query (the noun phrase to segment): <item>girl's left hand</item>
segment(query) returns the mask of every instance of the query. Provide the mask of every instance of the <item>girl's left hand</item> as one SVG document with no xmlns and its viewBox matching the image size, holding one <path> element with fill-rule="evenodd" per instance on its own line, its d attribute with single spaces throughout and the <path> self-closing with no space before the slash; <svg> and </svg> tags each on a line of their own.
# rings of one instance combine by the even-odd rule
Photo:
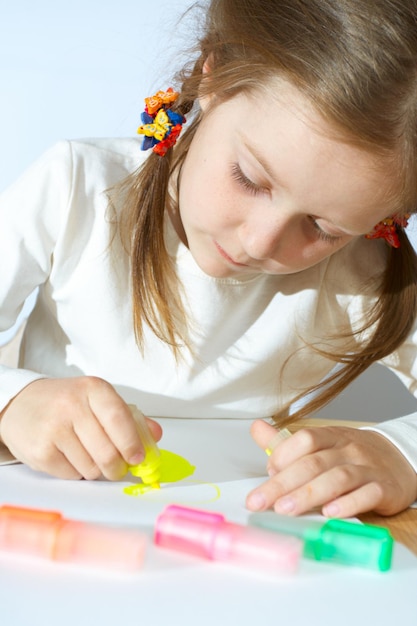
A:
<svg viewBox="0 0 417 626">
<path fill-rule="evenodd" d="M 272 508 L 279 514 L 298 515 L 320 506 L 322 514 L 328 517 L 347 518 L 370 510 L 385 516 L 397 513 L 406 508 L 417 499 L 417 474 L 401 452 L 383 436 L 375 432 L 338 426 L 305 428 L 290 437 L 278 443 L 269 458 L 267 468 L 270 478 L 248 495 L 246 504 L 251 511 L 258 511 Z M 256 420 L 250 430 L 257 445 L 266 450 L 277 432 L 273 426 L 261 420 Z"/>
</svg>

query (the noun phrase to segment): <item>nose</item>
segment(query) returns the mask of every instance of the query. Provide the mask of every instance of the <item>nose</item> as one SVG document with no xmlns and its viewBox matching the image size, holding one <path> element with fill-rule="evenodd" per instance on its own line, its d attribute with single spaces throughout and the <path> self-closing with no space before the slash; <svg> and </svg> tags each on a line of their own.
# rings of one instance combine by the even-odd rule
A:
<svg viewBox="0 0 417 626">
<path fill-rule="evenodd" d="M 248 219 L 240 226 L 239 233 L 239 238 L 242 246 L 248 256 L 253 259 L 261 261 L 271 259 L 276 259 L 290 243 L 292 238 L 291 235 L 292 229 L 290 220 L 283 216 L 259 214 Z"/>
</svg>

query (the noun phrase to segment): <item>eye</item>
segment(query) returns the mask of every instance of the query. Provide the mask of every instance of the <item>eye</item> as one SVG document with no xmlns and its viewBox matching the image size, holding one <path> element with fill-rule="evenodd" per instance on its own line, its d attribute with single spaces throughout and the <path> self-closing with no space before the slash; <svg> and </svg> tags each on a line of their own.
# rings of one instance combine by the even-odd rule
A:
<svg viewBox="0 0 417 626">
<path fill-rule="evenodd" d="M 330 243 L 335 243 L 341 239 L 342 239 L 342 236 L 332 235 L 321 229 L 314 217 L 308 216 L 309 221 L 316 234 L 318 239 Z"/>
<path fill-rule="evenodd" d="M 240 167 L 237 163 L 233 163 L 231 169 L 232 178 L 246 191 L 254 195 L 258 195 L 262 193 L 267 193 L 270 191 L 268 189 L 262 186 L 255 183 L 246 176 L 242 171 Z"/>
</svg>

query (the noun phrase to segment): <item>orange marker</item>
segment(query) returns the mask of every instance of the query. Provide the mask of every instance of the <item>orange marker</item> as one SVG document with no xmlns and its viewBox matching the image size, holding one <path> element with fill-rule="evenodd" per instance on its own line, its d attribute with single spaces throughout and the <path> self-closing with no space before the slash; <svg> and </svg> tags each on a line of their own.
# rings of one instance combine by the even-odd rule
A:
<svg viewBox="0 0 417 626">
<path fill-rule="evenodd" d="M 142 566 L 148 536 L 138 531 L 114 528 L 107 526 L 65 519 L 59 512 L 4 505 L 0 507 L 0 550 L 80 565 L 110 568 L 121 570 L 136 570 Z"/>
</svg>

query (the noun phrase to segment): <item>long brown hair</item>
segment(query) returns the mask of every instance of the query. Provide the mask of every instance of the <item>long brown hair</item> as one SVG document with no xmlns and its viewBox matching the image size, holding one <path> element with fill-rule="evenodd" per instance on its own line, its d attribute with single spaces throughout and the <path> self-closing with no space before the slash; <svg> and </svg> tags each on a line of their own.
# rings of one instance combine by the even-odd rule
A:
<svg viewBox="0 0 417 626">
<path fill-rule="evenodd" d="M 163 158 L 152 154 L 141 169 L 125 182 L 127 222 L 122 226 L 130 245 L 135 330 L 138 343 L 142 347 L 144 322 L 179 355 L 182 345 L 188 345 L 184 311 L 172 261 L 165 248 L 163 223 L 167 204 L 174 202 L 169 193 L 169 183 L 173 174 L 179 171 L 201 117 L 198 96 L 212 95 L 217 103 L 272 83 L 271 78 L 280 76 L 294 84 L 341 138 L 383 159 L 391 165 L 396 196 L 395 211 L 401 213 L 415 213 L 417 204 L 417 0 L 212 0 L 209 4 L 195 58 L 177 77 L 177 88 L 180 93 L 174 109 L 194 119 L 174 150 Z M 409 334 L 417 313 L 417 258 L 405 232 L 400 231 L 401 248 L 388 250 L 386 267 L 375 288 L 378 298 L 369 313 L 365 327 L 372 330 L 370 340 L 353 350 L 324 353 L 341 366 L 328 379 L 303 393 L 318 392 L 292 418 L 304 416 L 324 405 L 374 362 L 395 351 Z M 285 419 L 288 407 L 284 407 L 276 417 L 277 422 Z M 210 73 L 204 77 L 203 64 L 210 60 Z"/>
</svg>

